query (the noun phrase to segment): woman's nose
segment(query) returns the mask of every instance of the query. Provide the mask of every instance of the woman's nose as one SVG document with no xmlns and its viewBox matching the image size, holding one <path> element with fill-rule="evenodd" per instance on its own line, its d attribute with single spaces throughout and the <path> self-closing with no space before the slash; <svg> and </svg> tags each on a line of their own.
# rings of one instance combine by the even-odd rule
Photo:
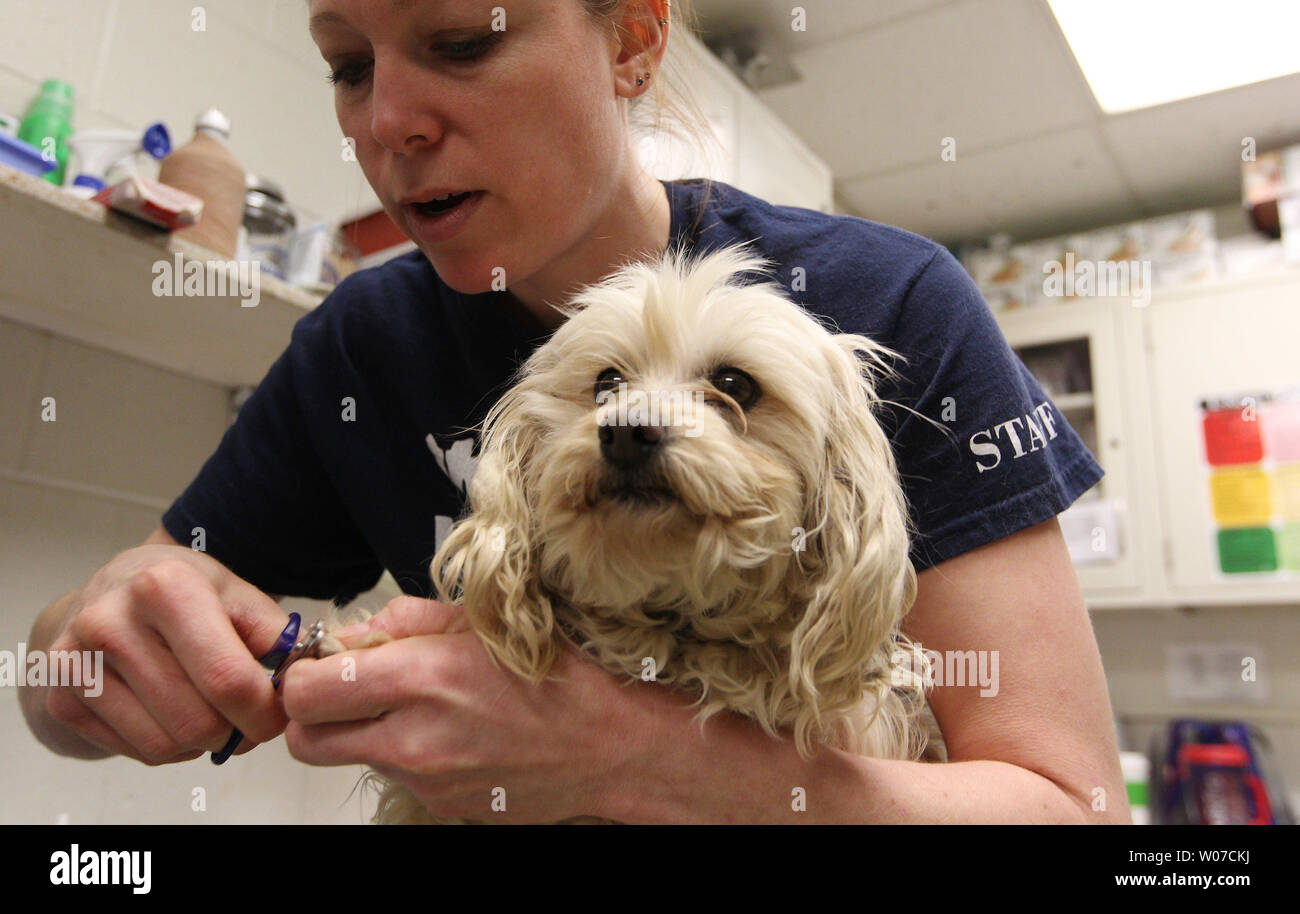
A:
<svg viewBox="0 0 1300 914">
<path fill-rule="evenodd" d="M 417 65 L 390 57 L 384 59 L 376 58 L 372 72 L 371 101 L 372 133 L 376 141 L 395 153 L 408 153 L 424 144 L 437 142 L 442 132 L 441 122 L 432 102 L 437 93 L 431 88 L 428 76 Z"/>
</svg>

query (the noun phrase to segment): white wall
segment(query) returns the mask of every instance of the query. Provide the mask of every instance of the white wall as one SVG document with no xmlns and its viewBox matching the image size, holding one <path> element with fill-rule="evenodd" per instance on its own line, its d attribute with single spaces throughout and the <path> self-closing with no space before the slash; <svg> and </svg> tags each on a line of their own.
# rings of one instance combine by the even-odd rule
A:
<svg viewBox="0 0 1300 914">
<path fill-rule="evenodd" d="M 21 118 L 44 78 L 70 81 L 76 91 L 74 129 L 138 128 L 163 120 L 177 146 L 189 140 L 199 110 L 216 105 L 232 119 L 231 149 L 246 170 L 276 179 L 301 215 L 331 221 L 375 208 L 377 201 L 354 161 L 345 163 L 325 65 L 306 31 L 306 0 L 8 0 L 0 6 L 0 109 Z M 84 580 L 116 552 L 137 544 L 158 524 L 162 511 L 193 477 L 228 424 L 228 391 L 0 320 L 0 500 L 0 577 L 6 597 L 0 607 L 0 649 L 15 650 L 39 609 Z M 62 813 L 71 823 L 235 823 L 362 822 L 373 805 L 347 798 L 361 768 L 310 768 L 291 759 L 280 740 L 217 768 L 205 759 L 154 769 L 122 759 L 89 762 L 57 758 L 33 739 L 22 719 L 15 690 L 0 692 L 0 823 L 54 823 Z M 37 404 L 46 395 L 58 397 L 59 422 L 40 423 Z M 314 620 L 324 607 L 311 601 L 285 600 L 284 606 Z M 207 789 L 207 813 L 191 812 L 191 791 L 198 786 Z M 357 603 L 378 610 L 387 595 L 374 592 Z M 206 30 L 194 31 L 193 8 L 206 10 Z"/>
<path fill-rule="evenodd" d="M 668 92 L 684 87 L 709 123 L 714 136 L 692 137 L 689 142 L 668 129 L 656 136 L 649 128 L 655 121 L 654 94 L 642 96 L 643 109 L 632 112 L 631 122 L 639 160 L 650 173 L 665 180 L 705 176 L 734 186 L 771 203 L 832 212 L 834 204 L 833 175 L 828 165 L 809 148 L 799 135 L 776 117 L 702 42 L 683 32 L 671 39 L 662 72 L 669 79 Z"/>
<path fill-rule="evenodd" d="M 173 496 L 184 488 L 217 444 L 229 421 L 227 391 L 0 319 L 0 505 L 0 649 L 16 652 L 40 609 L 87 578 L 117 552 L 139 544 L 154 527 Z M 311 768 L 291 759 L 281 739 L 232 759 L 219 769 L 204 758 L 189 763 L 151 768 L 127 759 L 84 761 L 56 757 L 35 740 L 23 720 L 16 688 L 0 688 L 0 824 L 54 824 L 62 815 L 71 824 L 146 823 L 364 823 L 374 804 L 349 795 L 361 768 Z M 281 605 L 311 621 L 323 613 L 326 604 L 289 598 Z M 41 422 L 39 401 L 46 396 L 56 397 L 56 422 Z M 377 611 L 388 597 L 374 591 L 359 598 L 357 604 Z M 193 812 L 190 801 L 196 786 L 206 790 L 206 812 Z"/>
</svg>

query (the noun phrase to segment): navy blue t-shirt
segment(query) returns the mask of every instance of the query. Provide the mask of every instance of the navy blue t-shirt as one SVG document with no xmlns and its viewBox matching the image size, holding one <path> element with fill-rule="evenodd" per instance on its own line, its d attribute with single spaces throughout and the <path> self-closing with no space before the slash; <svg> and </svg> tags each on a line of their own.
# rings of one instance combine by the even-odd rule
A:
<svg viewBox="0 0 1300 914">
<path fill-rule="evenodd" d="M 386 567 L 406 593 L 432 597 L 428 564 L 446 531 L 463 510 L 477 442 L 472 432 L 522 363 L 548 336 L 505 291 L 463 296 L 443 284 L 424 255 L 416 251 L 348 277 L 322 304 L 297 322 L 288 348 L 274 363 L 195 480 L 162 516 L 164 527 L 184 545 L 203 527 L 208 553 L 266 593 L 346 601 L 373 586 Z M 672 212 L 671 240 L 702 252 L 753 239 L 791 299 L 846 332 L 865 335 L 903 354 L 902 379 L 877 391 L 889 404 L 879 417 L 892 441 L 915 529 L 911 557 L 918 571 L 1057 515 L 1102 477 L 1101 468 L 1007 343 L 971 278 L 944 248 L 916 234 L 866 220 L 771 204 L 715 181 L 701 211 L 705 182 L 664 182 Z"/>
</svg>

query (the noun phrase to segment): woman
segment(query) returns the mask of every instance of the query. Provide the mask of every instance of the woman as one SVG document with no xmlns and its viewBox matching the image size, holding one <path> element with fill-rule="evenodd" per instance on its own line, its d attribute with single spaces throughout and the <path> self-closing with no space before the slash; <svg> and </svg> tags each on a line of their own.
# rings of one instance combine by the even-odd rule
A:
<svg viewBox="0 0 1300 914">
<path fill-rule="evenodd" d="M 145 546 L 123 553 L 39 618 L 32 644 L 105 650 L 110 668 L 102 700 L 86 701 L 70 690 L 24 690 L 32 729 L 56 751 L 92 758 L 119 752 L 153 763 L 188 759 L 221 746 L 232 722 L 258 742 L 284 731 L 291 753 L 312 765 L 363 763 L 408 786 L 438 815 L 534 822 L 588 814 L 630 822 L 1128 822 L 1128 814 L 1100 657 L 1056 517 L 1102 472 L 1006 346 L 973 286 L 948 254 L 927 240 L 873 223 L 769 205 L 722 185 L 658 182 L 637 165 L 628 135 L 627 103 L 656 85 L 671 26 L 662 0 L 514 0 L 497 19 L 485 3 L 310 0 L 311 33 L 331 71 L 339 123 L 386 210 L 420 250 L 352 278 L 295 328 L 294 337 L 215 454 Z M 427 563 L 464 493 L 473 443 L 460 432 L 480 419 L 516 364 L 561 321 L 551 304 L 630 259 L 654 257 L 683 235 L 699 248 L 755 236 L 786 275 L 799 265 L 811 283 L 800 303 L 904 353 L 909 385 L 884 395 L 953 427 L 948 439 L 897 412 L 891 437 L 917 524 L 918 597 L 904 630 L 928 649 L 993 656 L 992 681 L 936 687 L 930 698 L 952 761 L 941 765 L 861 758 L 826 750 L 807 763 L 739 718 L 723 715 L 699 729 L 685 699 L 653 684 L 628 687 L 570 651 L 546 683 L 533 688 L 494 666 L 456 608 L 428 600 Z M 291 668 L 280 708 L 253 658 L 270 647 L 284 620 L 269 593 L 343 598 L 369 588 L 386 566 L 411 596 L 393 601 L 370 625 L 399 639 L 358 656 L 357 682 L 342 684 L 308 661 Z M 209 555 L 176 546 L 202 526 Z"/>
</svg>

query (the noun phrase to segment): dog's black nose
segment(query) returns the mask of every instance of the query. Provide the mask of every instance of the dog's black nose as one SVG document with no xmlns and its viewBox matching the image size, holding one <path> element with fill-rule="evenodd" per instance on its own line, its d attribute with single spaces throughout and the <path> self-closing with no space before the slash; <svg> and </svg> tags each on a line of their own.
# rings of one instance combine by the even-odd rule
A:
<svg viewBox="0 0 1300 914">
<path fill-rule="evenodd" d="M 619 469 L 631 469 L 647 461 L 659 447 L 665 436 L 665 429 L 658 426 L 618 425 L 604 425 L 599 428 L 599 437 L 602 456 Z"/>
</svg>

